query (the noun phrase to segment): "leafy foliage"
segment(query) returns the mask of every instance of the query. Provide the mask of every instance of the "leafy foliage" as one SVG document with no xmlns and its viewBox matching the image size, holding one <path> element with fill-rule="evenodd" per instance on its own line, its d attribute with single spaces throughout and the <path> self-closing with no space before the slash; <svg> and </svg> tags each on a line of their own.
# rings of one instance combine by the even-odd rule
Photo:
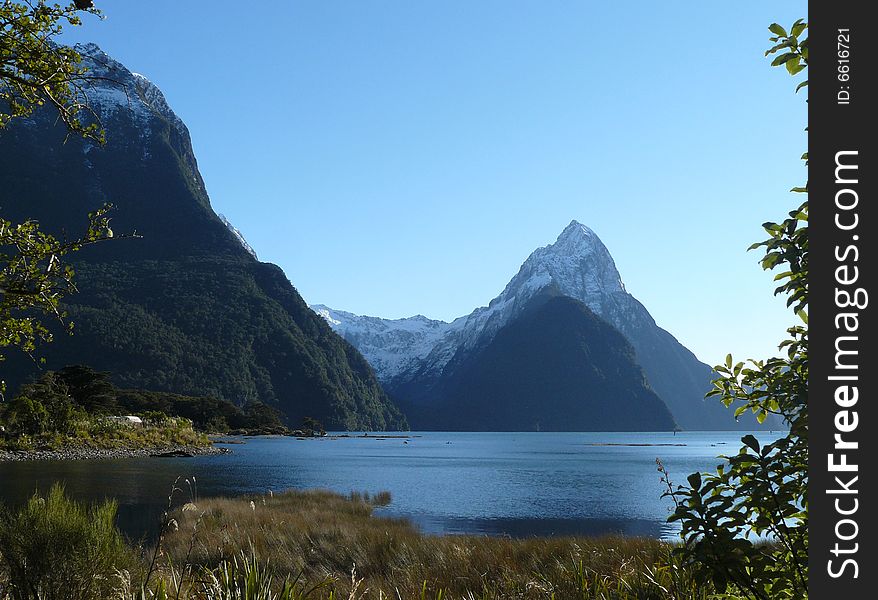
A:
<svg viewBox="0 0 878 600">
<path fill-rule="evenodd" d="M 48 430 L 49 413 L 43 404 L 27 395 L 18 395 L 5 411 L 0 420 L 9 431 L 18 435 L 36 436 L 42 434 Z"/>
<path fill-rule="evenodd" d="M 740 596 L 759 599 L 789 598 L 798 600 L 807 597 L 807 554 L 808 414 L 807 410 L 808 350 L 807 310 L 808 302 L 808 205 L 806 200 L 781 223 L 767 223 L 763 226 L 770 238 L 750 247 L 766 249 L 760 265 L 766 270 L 781 269 L 774 279 L 779 283 L 775 293 L 787 296 L 787 303 L 804 323 L 787 329 L 789 337 L 779 344 L 785 355 L 765 360 L 734 363 L 731 355 L 716 369 L 720 376 L 709 396 L 716 396 L 727 406 L 736 405 L 735 417 L 751 410 L 761 422 L 770 414 L 780 414 L 790 431 L 773 443 L 762 445 L 751 434 L 742 438 L 742 447 L 712 474 L 691 474 L 687 486 L 669 487 L 667 494 L 676 501 L 676 509 L 669 520 L 681 522 L 684 544 L 676 553 L 700 580 L 711 580 L 720 591 L 733 587 Z M 771 64 L 784 65 L 792 76 L 808 67 L 807 39 L 800 39 L 808 25 L 800 19 L 788 31 L 776 23 L 771 25 L 773 47 L 765 55 L 784 50 Z M 772 544 L 759 543 L 759 537 L 772 539 Z M 807 193 L 806 186 L 791 191 Z"/>
<path fill-rule="evenodd" d="M 100 141 L 103 135 L 94 111 L 90 108 L 84 87 L 93 79 L 80 64 L 81 57 L 73 48 L 55 43 L 54 39 L 61 33 L 65 25 L 76 26 L 81 24 L 81 11 L 100 15 L 98 9 L 81 7 L 73 3 L 67 5 L 49 4 L 44 0 L 21 2 L 4 1 L 0 6 L 0 131 L 13 119 L 31 115 L 36 108 L 45 105 L 52 105 L 69 131 Z"/>
<path fill-rule="evenodd" d="M 3 581 L 9 581 L 8 594 L 12 600 L 102 600 L 113 597 L 118 584 L 117 572 L 133 563 L 133 554 L 115 526 L 117 504 L 112 500 L 95 506 L 87 507 L 66 497 L 62 486 L 54 484 L 45 497 L 35 493 L 21 510 L 13 512 L 0 505 L 0 598 L 4 598 Z"/>
<path fill-rule="evenodd" d="M 83 246 L 113 237 L 108 213 L 112 206 L 106 204 L 103 208 L 89 214 L 89 223 L 85 236 L 73 241 L 61 241 L 41 230 L 38 222 L 30 220 L 17 224 L 0 218 L 0 310 L 0 348 L 14 346 L 28 353 L 34 352 L 39 341 L 48 342 L 52 340 L 52 334 L 37 315 L 51 315 L 62 320 L 66 315 L 59 304 L 63 297 L 76 291 L 73 267 L 60 260 L 68 254 L 80 250 Z M 72 331 L 72 324 L 68 323 L 68 329 Z"/>
<path fill-rule="evenodd" d="M 51 105 L 68 130 L 100 143 L 104 140 L 99 118 L 89 107 L 83 86 L 92 78 L 80 64 L 80 55 L 72 48 L 55 43 L 53 39 L 61 33 L 63 25 L 79 26 L 81 10 L 98 14 L 97 10 L 77 3 L 63 7 L 39 0 L 23 2 L 4 1 L 0 6 L 0 135 L 13 119 L 32 115 L 40 106 Z M 102 208 L 89 213 L 86 235 L 71 241 L 58 239 L 41 231 L 39 223 L 29 217 L 18 224 L 0 217 L 0 361 L 4 358 L 3 349 L 12 346 L 31 354 L 39 342 L 51 342 L 52 335 L 42 319 L 47 314 L 61 319 L 65 316 L 59 304 L 64 296 L 76 291 L 73 268 L 61 260 L 68 254 L 80 250 L 83 246 L 113 237 L 107 214 L 112 207 L 105 203 Z M 0 395 L 6 385 L 0 380 Z"/>
<path fill-rule="evenodd" d="M 74 365 L 63 368 L 58 372 L 58 376 L 67 387 L 70 397 L 87 412 L 95 414 L 112 414 L 120 404 L 116 400 L 117 390 L 110 382 L 107 374 L 98 372 L 88 367 L 81 365 Z"/>
</svg>

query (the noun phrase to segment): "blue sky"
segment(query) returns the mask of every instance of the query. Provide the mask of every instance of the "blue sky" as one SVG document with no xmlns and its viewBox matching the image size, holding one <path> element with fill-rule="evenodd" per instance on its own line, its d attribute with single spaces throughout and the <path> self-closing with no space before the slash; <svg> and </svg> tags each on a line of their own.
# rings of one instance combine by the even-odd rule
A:
<svg viewBox="0 0 878 600">
<path fill-rule="evenodd" d="M 90 19 L 64 37 L 66 42 L 91 41 L 162 88 L 171 106 L 188 125 L 213 205 L 239 228 L 262 259 L 279 264 L 307 301 L 354 312 L 394 318 L 419 314 L 448 320 L 469 312 L 498 294 L 533 249 L 552 242 L 573 218 L 593 228 L 612 252 L 628 290 L 645 304 L 657 321 L 706 362 L 717 363 L 730 351 L 741 358 L 770 356 L 792 320 L 747 245 L 763 238 L 761 222 L 780 219 L 801 199 L 786 192 L 807 178 L 799 157 L 806 148 L 806 105 L 793 80 L 763 57 L 772 20 L 785 25 L 806 14 L 806 2 L 611 2 L 510 0 L 241 2 L 155 0 L 151 2 L 99 2 L 106 20 Z"/>
</svg>

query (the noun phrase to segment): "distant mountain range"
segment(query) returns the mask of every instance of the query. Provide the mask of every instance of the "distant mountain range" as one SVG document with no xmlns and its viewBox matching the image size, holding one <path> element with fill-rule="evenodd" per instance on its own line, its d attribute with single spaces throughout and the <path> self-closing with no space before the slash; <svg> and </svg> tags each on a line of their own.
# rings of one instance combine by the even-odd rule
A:
<svg viewBox="0 0 878 600">
<path fill-rule="evenodd" d="M 0 203 L 5 217 L 18 221 L 35 217 L 46 231 L 74 236 L 84 230 L 86 214 L 108 201 L 118 206 L 112 215 L 115 232 L 137 232 L 142 238 L 115 241 L 84 249 L 74 257 L 79 293 L 69 297 L 66 307 L 75 326 L 75 336 L 57 335 L 53 343 L 38 349 L 49 370 L 80 363 L 110 373 L 118 386 L 223 398 L 241 405 L 257 399 L 281 410 L 290 425 L 298 426 L 307 415 L 333 429 L 376 430 L 408 428 L 405 418 L 382 389 L 362 355 L 310 310 L 278 266 L 257 261 L 254 252 L 230 223 L 213 212 L 192 148 L 189 132 L 156 86 L 90 44 L 77 47 L 96 80 L 87 93 L 106 130 L 107 144 L 103 148 L 73 136 L 64 144 L 66 131 L 46 109 L 0 133 Z M 12 354 L 0 367 L 11 391 L 39 370 L 27 357 Z"/>
<path fill-rule="evenodd" d="M 609 251 L 591 229 L 573 220 L 552 244 L 534 251 L 504 289 L 491 303 L 449 323 L 419 316 L 393 320 L 361 316 L 316 304 L 311 307 L 364 354 L 387 390 L 405 410 L 415 429 L 468 429 L 481 427 L 472 415 L 487 412 L 502 413 L 524 393 L 537 394 L 531 414 L 521 410 L 519 420 L 494 418 L 490 422 L 507 429 L 561 428 L 588 429 L 639 429 L 658 430 L 674 428 L 716 430 L 758 427 L 754 419 L 745 416 L 737 424 L 729 410 L 716 400 L 705 400 L 714 372 L 656 323 L 644 306 L 626 291 Z M 533 322 L 558 324 L 558 311 L 569 320 L 553 344 L 533 328 Z M 600 417 L 623 398 L 630 398 L 625 410 L 613 417 L 613 427 Z M 573 417 L 577 397 L 581 407 L 588 407 L 593 417 Z M 570 416 L 566 424 L 548 416 L 563 408 Z M 513 339 L 517 349 L 507 348 L 506 360 L 498 362 L 499 346 L 511 344 Z M 672 421 L 654 407 L 656 394 Z M 520 358 L 532 352 L 530 368 L 523 369 Z M 618 336 L 596 329 L 595 320 L 602 322 Z M 583 369 L 592 369 L 595 378 L 583 378 Z M 652 396 L 638 389 L 643 380 Z M 553 297 L 565 298 L 567 302 L 546 302 Z M 481 371 L 487 361 L 491 364 L 490 374 Z M 465 404 L 484 404 L 464 410 Z M 574 344 L 567 336 L 579 335 Z"/>
</svg>

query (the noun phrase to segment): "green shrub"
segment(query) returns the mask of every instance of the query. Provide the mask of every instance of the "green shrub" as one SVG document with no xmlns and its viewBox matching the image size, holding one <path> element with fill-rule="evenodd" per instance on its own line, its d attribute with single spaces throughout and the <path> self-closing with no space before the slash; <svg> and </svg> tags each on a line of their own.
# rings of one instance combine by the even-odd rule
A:
<svg viewBox="0 0 878 600">
<path fill-rule="evenodd" d="M 115 524 L 117 505 L 113 500 L 89 508 L 67 498 L 61 485 L 55 483 L 45 497 L 35 494 L 17 513 L 4 508 L 0 512 L 0 582 L 7 581 L 9 596 L 14 600 L 101 600 L 113 597 L 119 583 L 117 572 L 132 563 L 132 556 Z"/>
<path fill-rule="evenodd" d="M 19 396 L 12 401 L 4 416 L 11 434 L 32 436 L 41 434 L 48 426 L 49 415 L 44 406 L 38 400 L 34 400 L 26 396 Z"/>
</svg>

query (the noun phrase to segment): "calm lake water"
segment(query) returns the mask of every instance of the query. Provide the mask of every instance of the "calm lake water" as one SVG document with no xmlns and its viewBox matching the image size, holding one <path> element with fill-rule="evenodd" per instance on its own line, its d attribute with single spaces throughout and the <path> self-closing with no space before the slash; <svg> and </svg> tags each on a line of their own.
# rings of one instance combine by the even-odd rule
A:
<svg viewBox="0 0 878 600">
<path fill-rule="evenodd" d="M 0 463 L 0 500 L 14 505 L 23 501 L 36 489 L 45 490 L 53 481 L 64 481 L 69 495 L 86 500 L 114 497 L 120 502 L 119 525 L 133 538 L 153 532 L 175 479 L 195 477 L 199 497 L 274 492 L 289 489 L 325 488 L 344 493 L 352 491 L 391 491 L 392 503 L 378 512 L 410 519 L 426 532 L 434 534 L 468 533 L 515 536 L 618 533 L 670 538 L 676 532 L 664 522 L 672 504 L 661 496 L 663 489 L 654 459 L 661 458 L 675 482 L 684 482 L 689 472 L 714 470 L 718 455 L 736 453 L 743 432 L 625 433 L 412 433 L 410 439 L 343 438 L 339 439 L 245 438 L 243 444 L 228 445 L 233 453 L 215 457 Z M 762 443 L 774 440 L 780 434 L 754 433 Z M 175 495 L 174 505 L 188 501 L 188 486 L 184 494 Z"/>
</svg>

